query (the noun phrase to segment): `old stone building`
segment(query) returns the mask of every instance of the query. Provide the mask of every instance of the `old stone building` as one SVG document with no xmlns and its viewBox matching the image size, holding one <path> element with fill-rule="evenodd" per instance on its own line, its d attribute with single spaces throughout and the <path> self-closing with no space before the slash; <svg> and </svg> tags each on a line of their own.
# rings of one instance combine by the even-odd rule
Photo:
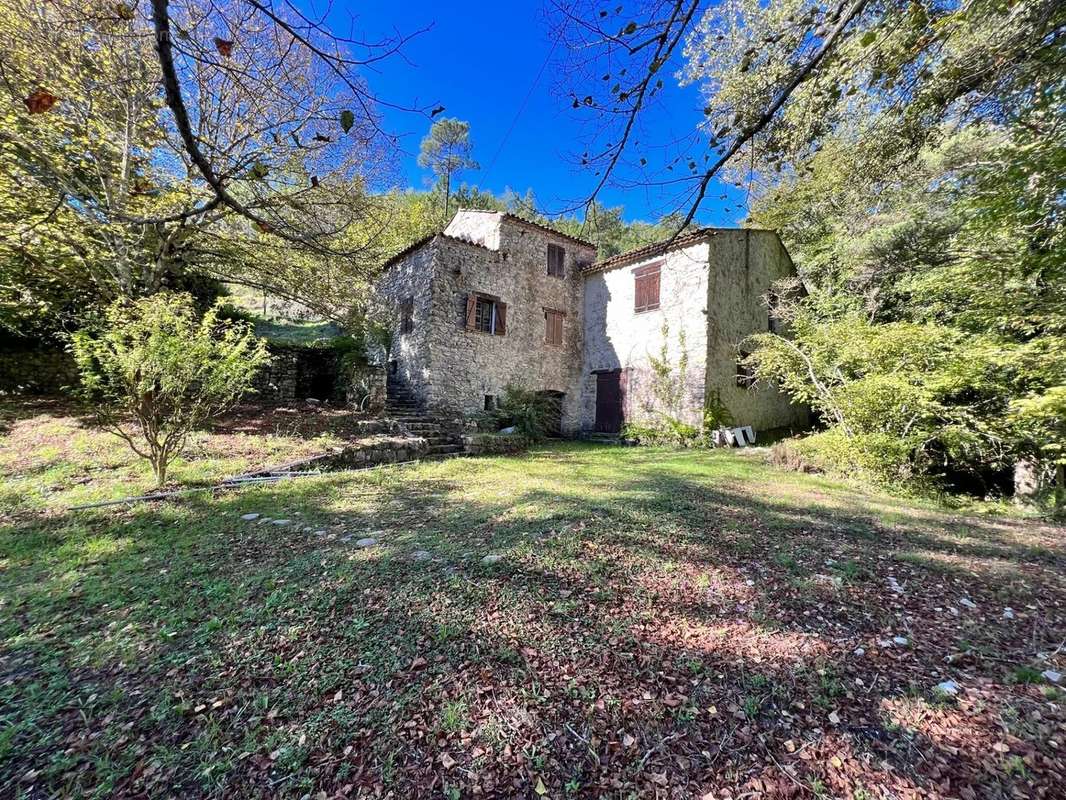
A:
<svg viewBox="0 0 1066 800">
<path fill-rule="evenodd" d="M 708 403 L 725 405 L 737 423 L 763 430 L 804 424 L 806 414 L 772 386 L 753 386 L 738 362 L 738 345 L 747 336 L 775 324 L 766 303 L 773 281 L 795 273 L 790 259 L 775 232 L 701 228 L 678 237 L 671 243 L 652 245 L 597 262 L 595 246 L 511 214 L 476 210 L 459 210 L 444 231 L 415 243 L 389 261 L 378 283 L 378 293 L 397 313 L 391 369 L 425 408 L 469 414 L 487 409 L 511 385 L 549 393 L 559 399 L 561 433 L 618 432 L 624 424 L 645 422 L 662 413 L 698 426 Z"/>
</svg>

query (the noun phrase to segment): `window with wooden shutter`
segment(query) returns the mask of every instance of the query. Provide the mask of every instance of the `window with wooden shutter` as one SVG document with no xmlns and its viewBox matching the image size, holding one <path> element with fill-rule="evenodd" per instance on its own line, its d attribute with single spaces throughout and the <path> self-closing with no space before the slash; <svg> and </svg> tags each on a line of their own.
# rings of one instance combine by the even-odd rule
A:
<svg viewBox="0 0 1066 800">
<path fill-rule="evenodd" d="M 477 294 L 472 294 L 467 297 L 466 318 L 466 326 L 468 330 L 478 331 L 492 335 L 506 335 L 506 304 L 489 297 Z"/>
<path fill-rule="evenodd" d="M 407 298 L 400 304 L 400 334 L 408 334 L 414 331 L 414 322 L 413 318 L 414 306 L 414 302 L 413 298 Z"/>
<path fill-rule="evenodd" d="M 660 284 L 661 264 L 652 264 L 637 269 L 633 271 L 635 283 L 635 298 L 634 311 L 638 313 L 659 308 L 660 304 Z"/>
<path fill-rule="evenodd" d="M 565 248 L 554 244 L 547 244 L 547 275 L 561 278 L 565 276 Z"/>
<path fill-rule="evenodd" d="M 561 346 L 563 343 L 563 321 L 566 314 L 561 311 L 550 309 L 545 309 L 544 312 L 546 325 L 545 332 L 545 341 L 548 345 Z"/>
</svg>

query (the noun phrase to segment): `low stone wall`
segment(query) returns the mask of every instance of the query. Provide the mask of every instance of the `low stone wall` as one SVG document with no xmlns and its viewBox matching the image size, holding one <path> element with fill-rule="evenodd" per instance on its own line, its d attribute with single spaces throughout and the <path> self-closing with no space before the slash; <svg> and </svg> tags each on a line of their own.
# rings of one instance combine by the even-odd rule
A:
<svg viewBox="0 0 1066 800">
<path fill-rule="evenodd" d="M 379 411 L 384 408 L 386 399 L 386 375 L 383 367 L 361 365 L 347 366 L 343 353 L 328 347 L 297 347 L 270 345 L 271 360 L 258 374 L 253 382 L 255 393 L 251 399 L 260 402 L 274 404 L 312 398 L 322 401 L 344 402 L 368 411 Z M 341 374 L 342 370 L 348 370 L 347 376 Z"/>
<path fill-rule="evenodd" d="M 0 350 L 0 393 L 21 394 L 57 394 L 67 392 L 79 384 L 79 375 L 73 358 L 69 352 L 57 349 L 28 349 L 26 350 Z"/>
<path fill-rule="evenodd" d="M 347 382 L 346 398 L 349 405 L 371 412 L 380 412 L 385 408 L 387 396 L 387 379 L 385 367 L 377 366 L 352 366 Z"/>
<path fill-rule="evenodd" d="M 346 448 L 328 459 L 324 466 L 329 469 L 345 469 L 356 468 L 408 461 L 424 458 L 430 448 L 425 438 L 387 436 L 383 435 L 366 438 Z"/>
<path fill-rule="evenodd" d="M 527 438 L 516 434 L 505 435 L 486 433 L 476 433 L 462 436 L 467 455 L 505 454 L 517 452 L 527 449 L 533 443 Z"/>
</svg>

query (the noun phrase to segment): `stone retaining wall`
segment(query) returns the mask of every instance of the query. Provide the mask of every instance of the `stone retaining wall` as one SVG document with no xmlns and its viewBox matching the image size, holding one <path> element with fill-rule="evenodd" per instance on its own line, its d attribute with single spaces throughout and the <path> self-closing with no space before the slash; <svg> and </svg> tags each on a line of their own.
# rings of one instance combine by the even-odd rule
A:
<svg viewBox="0 0 1066 800">
<path fill-rule="evenodd" d="M 531 446 L 532 442 L 524 436 L 516 435 L 505 435 L 482 433 L 464 435 L 463 440 L 466 454 L 471 455 L 505 454 L 519 452 L 524 450 Z"/>
<path fill-rule="evenodd" d="M 271 360 L 258 374 L 253 382 L 254 393 L 251 400 L 273 404 L 290 402 L 294 400 L 312 398 L 323 401 L 342 401 L 369 411 L 379 411 L 384 408 L 386 399 L 386 376 L 384 368 L 359 364 L 347 365 L 344 353 L 327 347 L 297 347 L 270 345 Z M 347 377 L 340 374 L 342 370 L 348 370 Z"/>
</svg>

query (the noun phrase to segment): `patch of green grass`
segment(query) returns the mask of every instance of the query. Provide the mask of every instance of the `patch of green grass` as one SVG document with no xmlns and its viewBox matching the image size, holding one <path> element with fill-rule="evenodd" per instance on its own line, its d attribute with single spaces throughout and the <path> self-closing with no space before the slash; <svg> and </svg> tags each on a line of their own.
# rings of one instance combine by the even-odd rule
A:
<svg viewBox="0 0 1066 800">
<path fill-rule="evenodd" d="M 357 475 L 327 475 L 224 493 L 197 493 L 170 503 L 71 512 L 64 507 L 84 490 L 68 481 L 90 468 L 88 455 L 64 448 L 62 432 L 83 431 L 77 447 L 90 449 L 98 436 L 67 415 L 36 454 L 37 425 L 13 424 L 0 442 L 1 491 L 30 493 L 31 476 L 53 471 L 66 483 L 34 508 L 24 502 L 0 520 L 0 669 L 14 680 L 0 680 L 0 785 L 12 785 L 33 763 L 41 796 L 310 796 L 378 782 L 395 796 L 419 796 L 428 762 L 441 773 L 434 791 L 468 794 L 466 781 L 486 763 L 505 765 L 507 792 L 529 796 L 539 776 L 554 794 L 596 792 L 589 765 L 618 756 L 619 730 L 633 733 L 627 761 L 636 763 L 652 748 L 648 767 L 691 758 L 691 742 L 723 742 L 723 775 L 745 771 L 758 751 L 728 737 L 737 724 L 707 710 L 729 706 L 760 737 L 774 735 L 767 709 L 830 704 L 843 690 L 841 675 L 870 677 L 857 659 L 848 669 L 804 650 L 870 628 L 880 582 L 855 580 L 857 603 L 819 610 L 789 587 L 809 585 L 793 554 L 809 557 L 795 537 L 801 530 L 813 553 L 840 553 L 843 575 L 866 568 L 852 531 L 880 524 L 860 512 L 868 497 L 808 476 L 777 473 L 752 453 L 605 448 L 567 442 L 515 456 L 452 460 Z M 932 522 L 896 531 L 932 551 L 959 545 Z M 123 461 L 93 493 L 130 492 Z M 898 687 L 867 682 L 870 709 L 898 696 Z M 287 527 L 240 520 L 247 512 L 293 520 Z M 684 699 L 669 706 L 650 701 L 666 687 Z M 209 454 L 188 468 L 208 474 L 218 466 Z M 498 569 L 479 567 L 486 553 L 506 554 Z M 367 551 L 353 545 L 368 530 L 379 542 Z M 444 749 L 458 764 L 446 772 L 440 761 Z M 411 560 L 416 549 L 431 553 L 428 561 Z"/>
<path fill-rule="evenodd" d="M 465 730 L 469 723 L 469 710 L 466 701 L 457 700 L 448 702 L 443 706 L 440 717 L 439 725 L 440 729 L 446 733 L 457 733 Z"/>
<path fill-rule="evenodd" d="M 1022 665 L 1012 669 L 1009 676 L 1011 682 L 1017 684 L 1035 684 L 1043 682 L 1041 671 L 1029 665 Z"/>
</svg>

